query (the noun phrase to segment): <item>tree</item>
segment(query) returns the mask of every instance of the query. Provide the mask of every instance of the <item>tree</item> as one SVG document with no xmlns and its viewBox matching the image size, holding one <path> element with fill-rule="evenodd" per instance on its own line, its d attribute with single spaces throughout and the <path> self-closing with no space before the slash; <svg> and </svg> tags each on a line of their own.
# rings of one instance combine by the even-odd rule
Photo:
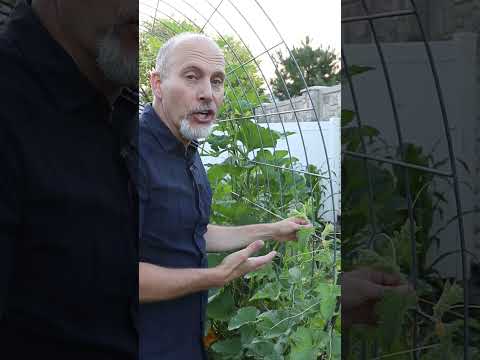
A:
<svg viewBox="0 0 480 360">
<path fill-rule="evenodd" d="M 278 50 L 276 60 L 278 67 L 275 78 L 271 80 L 272 89 L 273 93 L 278 99 L 283 100 L 299 95 L 301 90 L 305 88 L 305 83 L 308 86 L 314 86 L 319 85 L 328 86 L 335 85 L 340 83 L 339 65 L 339 58 L 337 54 L 329 48 L 325 49 L 321 48 L 313 49 L 310 44 L 310 39 L 308 35 L 300 48 L 293 48 L 290 54 L 286 57 Z M 301 75 L 303 75 L 305 82 L 304 82 Z M 295 59 L 299 67 L 295 64 Z M 297 70 L 300 68 L 301 73 Z"/>
</svg>

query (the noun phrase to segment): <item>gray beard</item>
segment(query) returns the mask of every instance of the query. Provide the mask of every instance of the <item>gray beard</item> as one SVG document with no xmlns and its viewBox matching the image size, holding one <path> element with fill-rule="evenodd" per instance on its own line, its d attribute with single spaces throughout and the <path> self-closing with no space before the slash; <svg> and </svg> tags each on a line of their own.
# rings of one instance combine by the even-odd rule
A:
<svg viewBox="0 0 480 360">
<path fill-rule="evenodd" d="M 202 126 L 192 127 L 188 120 L 186 119 L 182 119 L 180 125 L 180 130 L 179 128 L 180 133 L 185 139 L 190 140 L 196 140 L 202 138 L 206 138 L 211 132 L 213 125 L 214 124 L 211 124 L 207 126 Z"/>
<path fill-rule="evenodd" d="M 118 34 L 113 26 L 108 33 L 98 42 L 97 49 L 97 63 L 107 79 L 118 85 L 138 87 L 138 51 L 136 51 L 132 54 L 127 54 L 122 48 Z"/>
</svg>

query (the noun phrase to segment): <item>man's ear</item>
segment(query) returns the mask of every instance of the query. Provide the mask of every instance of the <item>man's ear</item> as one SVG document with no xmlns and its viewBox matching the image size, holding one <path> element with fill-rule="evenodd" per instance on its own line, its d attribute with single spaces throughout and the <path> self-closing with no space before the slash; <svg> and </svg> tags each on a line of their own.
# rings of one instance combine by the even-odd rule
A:
<svg viewBox="0 0 480 360">
<path fill-rule="evenodd" d="M 162 88 L 161 84 L 162 84 L 159 73 L 153 70 L 150 74 L 150 82 L 152 91 L 152 95 L 159 100 L 163 99 L 162 98 L 163 93 L 162 92 Z"/>
</svg>

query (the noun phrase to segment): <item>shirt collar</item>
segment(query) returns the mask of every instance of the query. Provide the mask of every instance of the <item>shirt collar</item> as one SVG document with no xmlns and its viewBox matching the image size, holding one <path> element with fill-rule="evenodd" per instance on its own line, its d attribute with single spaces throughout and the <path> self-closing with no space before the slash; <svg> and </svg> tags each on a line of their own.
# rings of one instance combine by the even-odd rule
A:
<svg viewBox="0 0 480 360">
<path fill-rule="evenodd" d="M 141 116 L 142 121 L 151 131 L 154 136 L 164 149 L 166 151 L 170 153 L 174 153 L 187 159 L 191 159 L 197 152 L 199 144 L 197 141 L 193 140 L 189 143 L 187 147 L 178 139 L 173 134 L 156 112 L 152 105 L 148 103 L 145 107 Z"/>
<path fill-rule="evenodd" d="M 110 106 L 106 97 L 97 90 L 80 70 L 72 58 L 57 41 L 52 38 L 50 34 L 40 21 L 29 4 L 24 0 L 16 6 L 11 15 L 7 29 L 6 34 L 19 53 L 34 78 L 41 82 L 47 95 L 59 108 L 72 111 L 86 105 L 100 102 L 107 110 Z"/>
</svg>

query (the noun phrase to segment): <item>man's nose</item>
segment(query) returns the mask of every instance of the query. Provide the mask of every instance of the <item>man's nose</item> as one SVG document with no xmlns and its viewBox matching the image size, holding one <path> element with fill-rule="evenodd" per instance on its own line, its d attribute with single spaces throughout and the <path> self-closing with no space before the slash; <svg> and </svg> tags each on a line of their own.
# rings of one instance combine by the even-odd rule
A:
<svg viewBox="0 0 480 360">
<path fill-rule="evenodd" d="M 213 90 L 210 81 L 203 81 L 201 85 L 198 92 L 198 99 L 201 101 L 205 102 L 209 102 L 213 100 Z"/>
</svg>

